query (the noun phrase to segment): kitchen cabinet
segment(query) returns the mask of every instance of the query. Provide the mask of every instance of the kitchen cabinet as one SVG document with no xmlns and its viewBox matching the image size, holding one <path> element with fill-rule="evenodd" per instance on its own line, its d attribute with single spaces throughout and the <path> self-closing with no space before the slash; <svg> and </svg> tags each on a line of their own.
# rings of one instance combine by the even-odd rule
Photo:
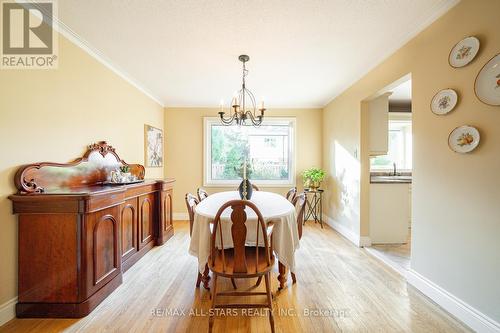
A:
<svg viewBox="0 0 500 333">
<path fill-rule="evenodd" d="M 388 151 L 388 136 L 389 130 L 388 126 L 389 122 L 388 118 L 389 104 L 389 97 L 392 93 L 386 93 L 370 101 L 369 104 L 368 120 L 369 124 L 369 151 L 371 156 L 386 155 Z"/>
<path fill-rule="evenodd" d="M 409 233 L 410 200 L 410 188 L 411 184 L 405 183 L 372 183 L 370 186 L 370 213 L 369 217 L 370 229 L 370 236 L 372 244 L 401 244 L 407 242 Z"/>
</svg>

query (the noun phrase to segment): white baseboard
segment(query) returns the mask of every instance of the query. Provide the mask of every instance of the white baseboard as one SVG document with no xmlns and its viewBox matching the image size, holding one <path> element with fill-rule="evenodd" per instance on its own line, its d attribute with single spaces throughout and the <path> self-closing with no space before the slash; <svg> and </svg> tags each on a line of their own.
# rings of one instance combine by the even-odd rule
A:
<svg viewBox="0 0 500 333">
<path fill-rule="evenodd" d="M 15 318 L 15 306 L 17 302 L 18 298 L 16 297 L 0 305 L 0 326 L 4 325 L 6 323 L 11 320 Z"/>
<path fill-rule="evenodd" d="M 327 224 L 355 245 L 359 247 L 371 246 L 371 241 L 370 237 L 362 236 L 349 229 L 335 220 L 325 215 L 326 219 L 326 224 Z"/>
<path fill-rule="evenodd" d="M 407 282 L 416 288 L 466 325 L 477 332 L 483 333 L 500 332 L 500 324 L 453 295 L 448 292 L 425 277 L 411 269 L 406 272 Z"/>
<path fill-rule="evenodd" d="M 367 236 L 360 236 L 359 245 L 359 247 L 368 247 L 372 245 L 371 238 Z"/>
<path fill-rule="evenodd" d="M 189 220 L 189 216 L 188 213 L 173 213 L 173 220 L 176 221 L 180 221 L 178 220 L 185 221 Z"/>
<path fill-rule="evenodd" d="M 500 324 L 453 295 L 412 269 L 404 269 L 382 255 L 370 248 L 364 248 L 367 252 L 375 257 L 406 279 L 408 283 L 417 289 L 436 303 L 456 318 L 473 330 L 480 333 L 500 333 Z"/>
</svg>

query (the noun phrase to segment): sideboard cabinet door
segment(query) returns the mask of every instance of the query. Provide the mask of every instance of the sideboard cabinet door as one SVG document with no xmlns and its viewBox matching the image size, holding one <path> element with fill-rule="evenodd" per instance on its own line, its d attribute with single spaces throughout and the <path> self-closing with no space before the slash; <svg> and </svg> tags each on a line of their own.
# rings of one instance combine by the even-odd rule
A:
<svg viewBox="0 0 500 333">
<path fill-rule="evenodd" d="M 172 215 L 173 189 L 169 188 L 160 192 L 160 219 L 157 242 L 157 245 L 161 245 L 165 243 L 173 234 L 173 220 Z"/>
<path fill-rule="evenodd" d="M 139 197 L 139 245 L 139 249 L 141 249 L 150 242 L 154 240 L 154 224 L 156 204 L 155 199 L 155 193 L 150 193 Z"/>
<path fill-rule="evenodd" d="M 137 235 L 138 231 L 138 198 L 133 198 L 128 200 L 120 206 L 121 230 L 120 228 L 121 248 L 121 255 L 122 261 L 128 260 L 127 259 L 139 250 L 138 239 Z"/>
<path fill-rule="evenodd" d="M 164 211 L 164 219 L 165 223 L 164 228 L 164 233 L 167 234 L 173 227 L 173 220 L 172 216 L 173 212 L 172 208 L 173 196 L 173 191 L 174 190 L 170 189 L 166 191 L 165 195 L 164 208 L 163 213 Z"/>
<path fill-rule="evenodd" d="M 116 206 L 105 209 L 86 215 L 86 257 L 86 279 L 87 283 L 86 294 L 87 298 L 102 287 L 116 276 L 121 273 L 121 249 L 119 236 L 120 222 L 120 206 Z"/>
</svg>

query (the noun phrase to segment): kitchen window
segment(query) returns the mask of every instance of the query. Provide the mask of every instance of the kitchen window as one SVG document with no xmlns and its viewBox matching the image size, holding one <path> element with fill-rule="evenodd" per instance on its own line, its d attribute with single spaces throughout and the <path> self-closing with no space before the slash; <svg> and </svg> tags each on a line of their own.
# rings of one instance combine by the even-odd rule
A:
<svg viewBox="0 0 500 333">
<path fill-rule="evenodd" d="M 295 118 L 267 118 L 260 127 L 246 126 L 225 126 L 221 124 L 219 118 L 206 117 L 204 121 L 204 186 L 231 186 L 238 185 L 242 180 L 241 168 L 247 155 L 248 178 L 257 185 L 284 186 L 293 186 L 295 179 L 295 161 L 294 157 L 295 139 Z"/>
<path fill-rule="evenodd" d="M 382 155 L 370 158 L 370 163 L 371 171 L 383 171 L 392 170 L 395 162 L 398 171 L 412 171 L 412 123 L 411 118 L 394 115 L 390 115 L 389 122 L 388 145 L 388 151 L 387 155 Z"/>
</svg>

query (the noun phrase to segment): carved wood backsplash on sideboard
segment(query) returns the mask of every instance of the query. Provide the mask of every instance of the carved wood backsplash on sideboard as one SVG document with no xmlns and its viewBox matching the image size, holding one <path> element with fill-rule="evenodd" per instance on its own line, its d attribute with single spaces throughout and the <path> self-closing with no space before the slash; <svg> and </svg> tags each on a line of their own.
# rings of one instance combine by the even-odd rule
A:
<svg viewBox="0 0 500 333">
<path fill-rule="evenodd" d="M 88 145 L 86 153 L 81 157 L 69 163 L 64 163 L 44 162 L 26 165 L 22 166 L 17 172 L 15 176 L 15 183 L 20 193 L 41 193 L 63 188 L 71 188 L 81 186 L 89 186 L 104 183 L 107 179 L 110 171 L 124 165 L 129 165 L 131 173 L 140 179 L 144 179 L 145 174 L 145 170 L 143 166 L 139 164 L 129 164 L 122 160 L 115 151 L 115 149 L 104 141 Z"/>
</svg>

